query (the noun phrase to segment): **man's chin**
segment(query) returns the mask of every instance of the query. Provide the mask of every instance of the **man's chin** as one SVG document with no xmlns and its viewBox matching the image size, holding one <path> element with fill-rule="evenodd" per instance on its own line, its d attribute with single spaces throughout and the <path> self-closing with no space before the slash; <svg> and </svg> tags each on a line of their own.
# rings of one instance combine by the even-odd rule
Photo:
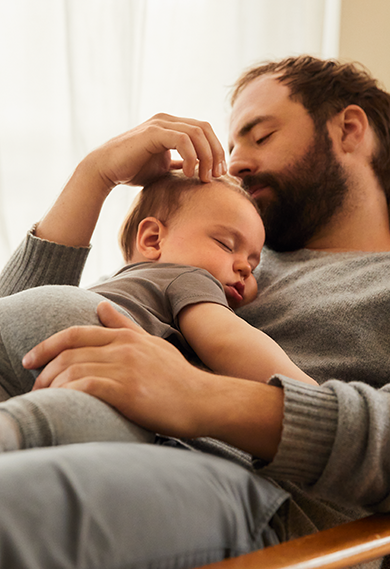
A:
<svg viewBox="0 0 390 569">
<path fill-rule="evenodd" d="M 304 248 L 307 241 L 301 234 L 296 231 L 286 231 L 286 227 L 281 227 L 279 231 L 274 229 L 272 232 L 269 231 L 264 244 L 267 248 L 280 253 L 297 251 L 298 250 Z"/>
<path fill-rule="evenodd" d="M 266 238 L 264 243 L 266 247 L 277 252 L 290 252 L 302 248 L 304 245 L 304 238 L 299 228 L 295 227 L 291 224 L 291 219 L 285 216 L 275 216 L 275 212 L 270 209 L 266 208 L 263 214 L 260 208 L 260 213 L 262 217 L 265 229 Z"/>
<path fill-rule="evenodd" d="M 275 194 L 271 187 L 268 187 L 263 190 L 260 190 L 251 195 L 252 198 L 255 202 L 261 214 L 262 218 L 267 216 L 267 212 L 269 208 L 277 204 L 277 198 L 275 198 Z"/>
</svg>

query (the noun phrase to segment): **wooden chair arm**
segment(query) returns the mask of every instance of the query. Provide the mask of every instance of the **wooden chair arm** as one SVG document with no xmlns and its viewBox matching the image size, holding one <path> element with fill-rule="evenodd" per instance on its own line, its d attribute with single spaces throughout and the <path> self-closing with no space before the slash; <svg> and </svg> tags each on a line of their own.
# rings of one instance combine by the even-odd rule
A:
<svg viewBox="0 0 390 569">
<path fill-rule="evenodd" d="M 346 568 L 351 566 L 378 558 L 390 553 L 390 515 L 382 514 L 376 514 L 307 536 L 238 557 L 207 565 L 207 569 L 281 569 L 285 568 L 294 569 L 315 569 L 319 568 L 336 569 Z"/>
</svg>

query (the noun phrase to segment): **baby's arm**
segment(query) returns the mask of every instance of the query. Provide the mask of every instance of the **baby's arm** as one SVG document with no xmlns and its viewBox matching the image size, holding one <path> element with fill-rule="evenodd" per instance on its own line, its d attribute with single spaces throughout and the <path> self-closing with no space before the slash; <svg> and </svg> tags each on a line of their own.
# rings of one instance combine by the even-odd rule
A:
<svg viewBox="0 0 390 569">
<path fill-rule="evenodd" d="M 267 382 L 273 374 L 282 374 L 294 379 L 309 383 L 317 383 L 296 366 L 278 344 L 264 333 L 250 325 L 225 307 L 214 303 L 205 302 L 188 306 L 181 310 L 178 316 L 180 329 L 189 344 L 205 365 L 218 374 L 263 382 Z"/>
</svg>

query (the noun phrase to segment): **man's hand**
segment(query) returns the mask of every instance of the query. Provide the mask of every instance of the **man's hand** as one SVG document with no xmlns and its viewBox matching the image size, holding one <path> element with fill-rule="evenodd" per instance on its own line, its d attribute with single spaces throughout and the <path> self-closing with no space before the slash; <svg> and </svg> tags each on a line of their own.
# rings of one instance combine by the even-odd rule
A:
<svg viewBox="0 0 390 569">
<path fill-rule="evenodd" d="M 101 176 L 109 189 L 118 184 L 145 185 L 148 181 L 161 175 L 172 169 L 182 168 L 184 173 L 190 177 L 194 174 L 196 166 L 199 162 L 199 174 L 202 181 L 206 182 L 210 181 L 212 176 L 218 177 L 227 171 L 223 149 L 219 141 L 209 123 L 190 119 L 186 119 L 164 114 L 158 114 L 137 127 L 111 140 L 99 148 L 86 159 L 94 161 L 99 170 Z M 176 149 L 182 159 L 177 161 L 171 160 L 170 150 Z"/>
</svg>

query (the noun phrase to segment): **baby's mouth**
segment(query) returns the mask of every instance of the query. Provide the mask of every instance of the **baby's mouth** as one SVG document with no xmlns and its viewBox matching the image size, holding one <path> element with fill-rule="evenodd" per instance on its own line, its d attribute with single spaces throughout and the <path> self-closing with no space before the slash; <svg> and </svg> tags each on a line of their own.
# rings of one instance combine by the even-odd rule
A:
<svg viewBox="0 0 390 569">
<path fill-rule="evenodd" d="M 237 282 L 232 284 L 226 285 L 227 291 L 228 291 L 228 295 L 234 302 L 234 304 L 241 303 L 243 299 L 245 289 L 245 285 L 242 282 L 238 281 Z"/>
<path fill-rule="evenodd" d="M 244 295 L 245 286 L 242 282 L 238 281 L 233 285 L 236 290 L 241 297 L 245 296 Z"/>
</svg>

